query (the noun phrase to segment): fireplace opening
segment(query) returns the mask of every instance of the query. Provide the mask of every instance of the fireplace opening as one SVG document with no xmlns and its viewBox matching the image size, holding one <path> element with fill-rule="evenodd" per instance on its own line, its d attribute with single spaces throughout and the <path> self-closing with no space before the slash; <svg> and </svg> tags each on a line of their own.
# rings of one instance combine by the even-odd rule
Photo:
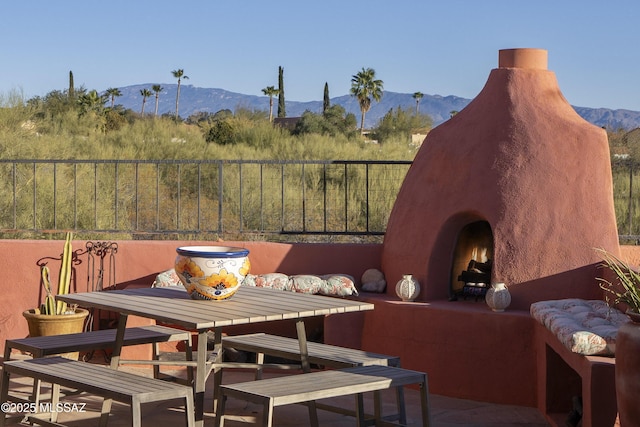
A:
<svg viewBox="0 0 640 427">
<path fill-rule="evenodd" d="M 450 297 L 452 301 L 471 298 L 475 300 L 483 299 L 491 283 L 491 275 L 493 260 L 494 243 L 492 229 L 487 221 L 475 221 L 464 226 L 458 235 L 454 251 L 450 289 Z"/>
</svg>

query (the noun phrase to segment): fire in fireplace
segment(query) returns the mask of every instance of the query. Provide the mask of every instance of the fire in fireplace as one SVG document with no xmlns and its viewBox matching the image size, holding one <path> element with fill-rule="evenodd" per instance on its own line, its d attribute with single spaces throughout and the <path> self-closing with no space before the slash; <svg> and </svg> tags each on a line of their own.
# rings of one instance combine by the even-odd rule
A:
<svg viewBox="0 0 640 427">
<path fill-rule="evenodd" d="M 458 236 L 454 252 L 454 259 L 452 265 L 451 300 L 457 300 L 460 296 L 464 299 L 471 297 L 477 300 L 484 297 L 487 290 L 490 286 L 493 255 L 493 234 L 488 221 L 475 221 L 463 227 Z"/>
</svg>

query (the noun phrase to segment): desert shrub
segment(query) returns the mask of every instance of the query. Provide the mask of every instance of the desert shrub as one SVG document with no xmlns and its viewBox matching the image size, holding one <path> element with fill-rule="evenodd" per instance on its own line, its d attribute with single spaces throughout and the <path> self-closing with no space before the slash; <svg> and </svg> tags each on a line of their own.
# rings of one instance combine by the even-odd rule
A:
<svg viewBox="0 0 640 427">
<path fill-rule="evenodd" d="M 208 142 L 214 142 L 221 145 L 226 145 L 235 143 L 235 128 L 231 120 L 225 119 L 221 120 L 217 120 L 213 123 L 206 136 L 205 139 Z"/>
</svg>

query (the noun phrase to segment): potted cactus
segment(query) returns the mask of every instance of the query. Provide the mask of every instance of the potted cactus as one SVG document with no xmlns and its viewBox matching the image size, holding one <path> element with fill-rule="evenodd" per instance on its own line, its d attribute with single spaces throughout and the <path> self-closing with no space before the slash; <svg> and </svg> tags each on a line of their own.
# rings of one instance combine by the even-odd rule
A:
<svg viewBox="0 0 640 427">
<path fill-rule="evenodd" d="M 24 311 L 23 316 L 27 319 L 30 336 L 40 336 L 82 332 L 84 328 L 84 323 L 89 311 L 75 307 L 68 307 L 65 302 L 57 300 L 51 285 L 49 267 L 44 263 L 40 268 L 40 284 L 44 287 L 45 295 L 44 300 L 39 308 Z M 73 266 L 72 232 L 67 232 L 65 240 L 58 279 L 57 295 L 70 293 L 70 288 Z"/>
<path fill-rule="evenodd" d="M 616 360 L 615 369 L 616 398 L 620 427 L 640 426 L 640 409 L 638 405 L 640 377 L 640 272 L 638 268 L 601 249 L 603 264 L 612 280 L 601 279 L 601 287 L 607 292 L 606 296 L 614 296 L 613 301 L 607 300 L 613 304 L 623 309 L 632 321 L 620 326 L 617 333 L 615 347 L 615 354 Z"/>
</svg>

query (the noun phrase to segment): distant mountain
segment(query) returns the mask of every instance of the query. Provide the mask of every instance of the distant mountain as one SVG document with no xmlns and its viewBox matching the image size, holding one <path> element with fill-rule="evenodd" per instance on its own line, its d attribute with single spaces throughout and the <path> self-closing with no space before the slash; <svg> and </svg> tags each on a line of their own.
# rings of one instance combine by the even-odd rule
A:
<svg viewBox="0 0 640 427">
<path fill-rule="evenodd" d="M 265 96 L 248 95 L 232 92 L 217 88 L 201 88 L 190 85 L 181 85 L 181 93 L 179 101 L 179 115 L 184 118 L 198 112 L 215 112 L 225 109 L 233 111 L 237 108 L 269 111 L 269 98 Z M 601 108 L 574 107 L 577 113 L 586 120 L 598 126 L 614 129 L 622 128 L 629 130 L 640 127 L 640 112 L 620 109 L 616 110 Z M 468 105 L 471 100 L 454 96 L 426 95 L 419 102 L 419 112 L 430 115 L 436 126 L 448 119 L 452 111 L 459 111 Z M 399 107 L 406 109 L 415 109 L 416 104 L 412 94 L 385 91 L 380 102 L 373 102 L 371 109 L 366 114 L 366 127 L 373 127 L 389 110 Z M 142 105 L 141 89 L 151 89 L 152 83 L 120 87 L 122 96 L 116 98 L 116 104 L 140 112 Z M 159 95 L 158 114 L 174 113 L 177 84 L 162 84 L 163 90 Z M 322 110 L 322 101 L 299 102 L 287 100 L 286 105 L 287 116 L 292 117 L 300 116 L 306 110 L 317 113 Z M 347 112 L 355 113 L 359 123 L 360 109 L 357 100 L 348 94 L 331 99 L 331 103 L 343 106 Z M 145 113 L 153 113 L 155 109 L 155 95 L 147 99 Z M 274 116 L 277 110 L 277 99 L 274 99 Z"/>
</svg>

